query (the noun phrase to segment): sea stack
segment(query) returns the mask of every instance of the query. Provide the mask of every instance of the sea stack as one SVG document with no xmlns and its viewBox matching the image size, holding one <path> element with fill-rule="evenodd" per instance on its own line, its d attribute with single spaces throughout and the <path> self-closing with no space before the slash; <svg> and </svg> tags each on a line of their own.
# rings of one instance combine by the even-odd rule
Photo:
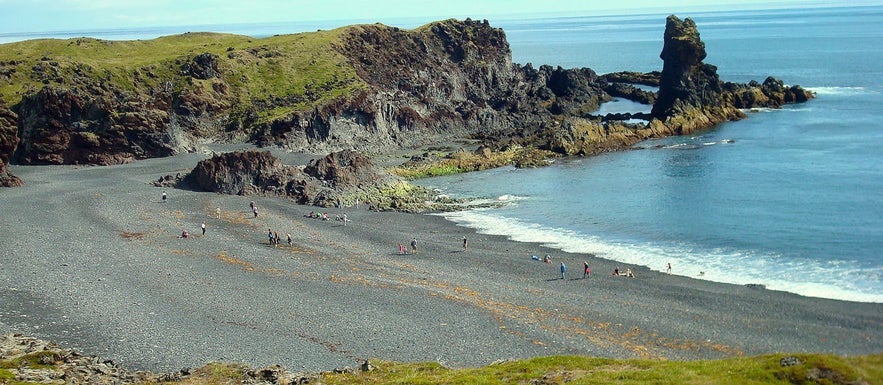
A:
<svg viewBox="0 0 883 385">
<path fill-rule="evenodd" d="M 659 57 L 664 61 L 657 98 L 651 112 L 652 117 L 663 123 L 667 127 L 666 131 L 681 135 L 685 135 L 708 128 L 725 121 L 742 119 L 746 116 L 741 109 L 759 107 L 778 108 L 787 103 L 795 103 L 804 102 L 813 97 L 812 93 L 798 86 L 787 86 L 780 80 L 769 77 L 761 84 L 755 81 L 745 84 L 738 84 L 721 81 L 717 73 L 717 67 L 703 62 L 706 57 L 706 51 L 695 22 L 689 18 L 682 20 L 671 14 L 666 20 L 663 49 Z"/>
</svg>

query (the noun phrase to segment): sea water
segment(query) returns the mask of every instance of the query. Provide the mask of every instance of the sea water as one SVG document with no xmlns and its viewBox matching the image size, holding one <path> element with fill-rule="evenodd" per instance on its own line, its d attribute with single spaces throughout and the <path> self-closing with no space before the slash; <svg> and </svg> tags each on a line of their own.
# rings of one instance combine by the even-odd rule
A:
<svg viewBox="0 0 883 385">
<path fill-rule="evenodd" d="M 454 196 L 498 199 L 504 207 L 443 214 L 446 218 L 484 233 L 507 235 L 516 241 L 539 242 L 565 251 L 585 253 L 661 271 L 671 262 L 673 273 L 722 282 L 764 285 L 768 288 L 811 296 L 883 303 L 883 43 L 883 7 L 805 9 L 679 14 L 695 20 L 708 54 L 705 62 L 716 65 L 722 81 L 746 82 L 774 76 L 790 84 L 799 84 L 817 93 L 814 100 L 776 110 L 749 111 L 746 120 L 725 123 L 696 135 L 655 140 L 636 145 L 634 150 L 558 161 L 551 167 L 532 169 L 507 168 L 430 179 L 420 182 Z M 598 72 L 662 70 L 661 53 L 666 14 L 512 20 L 503 22 L 516 62 L 591 68 Z M 601 107 L 609 112 L 647 111 L 647 107 L 625 100 Z"/>
</svg>

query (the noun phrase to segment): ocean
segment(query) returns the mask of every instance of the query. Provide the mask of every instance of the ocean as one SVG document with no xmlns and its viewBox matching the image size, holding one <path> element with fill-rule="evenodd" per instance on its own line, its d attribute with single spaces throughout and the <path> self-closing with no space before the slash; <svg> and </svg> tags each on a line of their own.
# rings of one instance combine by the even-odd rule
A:
<svg viewBox="0 0 883 385">
<path fill-rule="evenodd" d="M 742 83 L 772 77 L 816 91 L 817 99 L 778 110 L 753 110 L 744 121 L 728 122 L 697 135 L 662 139 L 639 144 L 632 150 L 585 158 L 562 159 L 549 167 L 534 169 L 506 168 L 423 180 L 418 182 L 457 197 L 488 199 L 504 203 L 503 207 L 443 214 L 446 218 L 482 233 L 506 235 L 517 241 L 538 242 L 569 252 L 585 253 L 661 271 L 671 262 L 674 274 L 737 284 L 758 284 L 803 295 L 866 302 L 883 302 L 883 64 L 883 6 L 716 12 L 678 13 L 695 20 L 708 54 L 704 62 L 716 65 L 722 80 Z M 659 70 L 666 14 L 637 14 L 618 16 L 579 16 L 490 20 L 492 25 L 505 29 L 515 63 L 592 68 L 598 73 Z M 32 38 L 89 36 L 105 39 L 145 39 L 189 31 L 213 31 L 245 34 L 256 37 L 338 27 L 354 22 L 330 21 L 315 23 L 283 23 L 0 34 L 0 43 Z M 649 111 L 650 107 L 618 99 L 602 106 L 603 113 Z M 404 20 L 389 24 L 411 29 L 427 21 Z"/>
<path fill-rule="evenodd" d="M 585 158 L 564 159 L 549 167 L 534 169 L 507 168 L 422 180 L 421 184 L 439 189 L 452 196 L 490 199 L 505 203 L 504 207 L 443 214 L 446 218 L 482 233 L 505 235 L 516 241 L 537 242 L 569 252 L 592 253 L 596 256 L 663 271 L 670 262 L 675 274 L 728 283 L 765 285 L 769 289 L 786 291 L 808 296 L 867 302 L 883 302 L 883 65 L 883 7 L 829 8 L 678 14 L 695 20 L 708 55 L 704 62 L 716 65 L 722 81 L 745 82 L 773 77 L 814 90 L 818 98 L 804 104 L 790 105 L 782 109 L 750 111 L 744 120 L 725 123 L 696 135 L 655 140 L 636 145 L 633 150 Z M 666 14 L 509 20 L 497 24 L 507 32 L 515 62 L 593 68 L 597 73 L 659 70 Z M 649 107 L 620 99 L 601 106 L 607 112 L 649 111 Z"/>
</svg>

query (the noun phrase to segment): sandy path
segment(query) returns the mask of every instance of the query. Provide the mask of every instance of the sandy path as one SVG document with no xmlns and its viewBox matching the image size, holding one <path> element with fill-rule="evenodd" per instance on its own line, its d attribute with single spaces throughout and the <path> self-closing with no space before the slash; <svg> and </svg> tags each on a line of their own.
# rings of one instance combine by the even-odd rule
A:
<svg viewBox="0 0 883 385">
<path fill-rule="evenodd" d="M 162 190 L 147 184 L 163 175 L 188 171 L 202 156 L 194 154 L 111 167 L 15 167 L 12 171 L 28 182 L 24 188 L 0 190 L 0 251 L 0 331 L 23 332 L 112 359 L 131 369 L 174 370 L 215 360 L 242 362 L 257 366 L 278 363 L 294 370 L 320 371 L 354 364 L 365 357 L 409 361 L 438 361 L 451 366 L 476 366 L 503 359 L 567 353 L 622 357 L 690 359 L 783 351 L 817 351 L 847 354 L 883 352 L 883 305 L 808 298 L 790 294 L 664 275 L 634 266 L 638 279 L 614 278 L 605 274 L 621 264 L 475 233 L 434 216 L 368 212 L 362 208 L 345 209 L 351 224 L 302 217 L 313 209 L 270 198 L 255 199 L 261 215 L 253 219 L 248 206 L 250 198 L 169 189 L 167 203 L 159 201 Z M 295 247 L 267 245 L 266 229 L 293 234 Z M 397 246 L 413 237 L 419 239 L 421 250 L 417 255 L 398 255 Z M 584 281 L 579 270 L 587 258 L 595 274 Z M 553 265 L 532 261 L 530 255 L 553 254 Z M 565 260 L 571 278 L 559 280 L 558 261 Z M 462 236 L 469 236 L 470 251 L 461 251 Z M 198 234 L 202 222 L 209 228 L 205 238 Z M 194 237 L 177 238 L 185 227 Z M 215 207 L 222 207 L 222 219 L 215 218 Z"/>
</svg>

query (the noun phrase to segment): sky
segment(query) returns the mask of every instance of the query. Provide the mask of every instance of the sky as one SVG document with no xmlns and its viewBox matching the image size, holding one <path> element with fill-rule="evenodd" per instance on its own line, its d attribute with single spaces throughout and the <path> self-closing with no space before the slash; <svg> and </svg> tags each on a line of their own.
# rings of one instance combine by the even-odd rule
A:
<svg viewBox="0 0 883 385">
<path fill-rule="evenodd" d="M 396 20 L 407 19 L 427 22 L 450 18 L 493 19 L 532 16 L 558 16 L 563 15 L 586 16 L 603 14 L 670 13 L 688 10 L 713 10 L 856 5 L 883 5 L 883 0 L 740 0 L 527 0 L 446 0 L 440 1 L 418 0 L 298 0 L 0 0 L 0 35 L 11 35 L 37 32 L 46 34 L 41 37 L 54 37 L 52 31 L 91 31 L 108 29 L 214 25 L 241 23 L 290 23 L 321 22 L 329 28 L 360 22 L 369 23 L 379 22 L 394 26 Z M 332 21 L 353 21 L 335 25 Z M 279 31 L 285 33 L 301 31 Z"/>
</svg>

